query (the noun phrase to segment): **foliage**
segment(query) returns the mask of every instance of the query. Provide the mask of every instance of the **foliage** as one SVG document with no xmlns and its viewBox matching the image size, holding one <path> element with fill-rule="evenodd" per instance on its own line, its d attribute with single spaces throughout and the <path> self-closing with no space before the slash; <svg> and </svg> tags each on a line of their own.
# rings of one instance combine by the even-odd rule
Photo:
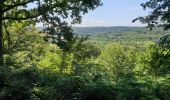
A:
<svg viewBox="0 0 170 100">
<path fill-rule="evenodd" d="M 165 31 L 161 28 L 157 27 L 152 29 L 152 31 L 151 32 L 148 28 L 142 27 L 118 27 L 114 26 L 112 27 L 73 27 L 75 34 L 77 34 L 81 36 L 87 35 L 90 37 L 87 40 L 87 41 L 94 42 L 94 44 L 98 44 L 102 46 L 106 45 L 111 42 L 120 42 L 128 44 L 135 45 L 135 44 L 141 42 L 139 43 L 143 44 L 143 42 L 149 42 L 147 41 L 155 42 L 159 41 L 160 38 L 164 36 L 169 34 L 170 31 L 169 30 Z"/>
<path fill-rule="evenodd" d="M 158 43 L 150 42 L 152 41 L 126 43 L 126 41 L 118 42 L 111 42 L 101 46 L 100 44 L 89 41 L 88 38 L 73 35 L 72 39 L 66 42 L 66 45 L 62 45 L 58 46 L 60 44 L 54 44 L 46 40 L 46 34 L 38 31 L 33 27 L 29 27 L 21 26 L 24 24 L 13 23 L 13 25 L 8 26 L 8 30 L 11 34 L 10 42 L 11 42 L 9 47 L 8 42 L 8 36 L 4 36 L 4 44 L 5 50 L 4 61 L 4 65 L 0 67 L 0 99 L 5 100 L 21 100 L 25 99 L 32 100 L 56 100 L 112 100 L 166 100 L 170 99 L 169 89 L 170 91 L 169 58 L 169 35 L 162 37 Z M 130 40 L 135 41 L 131 37 Z"/>
<path fill-rule="evenodd" d="M 8 0 L 2 0 L 4 1 L 0 1 L 0 47 L 0 64 L 3 64 L 4 47 L 3 46 L 3 36 L 5 35 L 3 29 L 4 29 L 9 25 L 14 22 L 23 23 L 27 23 L 26 27 L 33 23 L 34 24 L 42 22 L 45 28 L 44 31 L 48 34 L 46 38 L 50 38 L 51 39 L 59 44 L 64 43 L 61 38 L 63 37 L 67 42 L 71 37 L 72 39 L 71 29 L 67 22 L 66 23 L 66 19 L 71 18 L 72 20 L 71 22 L 75 24 L 76 23 L 81 23 L 82 15 L 86 14 L 89 10 L 93 10 L 99 6 L 103 5 L 102 4 L 100 0 L 70 0 L 72 1 L 64 0 L 38 0 L 18 0 L 14 1 Z M 8 37 L 9 39 L 7 40 L 10 40 L 9 32 L 7 32 Z M 31 4 L 35 6 L 30 7 Z"/>
<path fill-rule="evenodd" d="M 168 74 L 170 73 L 170 65 L 169 67 L 170 61 L 170 50 L 169 46 L 170 48 L 169 41 L 169 35 L 162 37 L 159 42 L 159 43 L 154 46 L 153 48 L 152 55 L 152 59 L 150 65 L 151 63 L 151 71 L 157 76 Z"/>
<path fill-rule="evenodd" d="M 121 43 L 111 43 L 109 44 L 108 44 L 101 54 L 100 59 L 101 59 L 100 63 L 104 65 L 107 70 L 108 75 L 110 75 L 116 80 L 117 80 L 121 77 L 122 77 L 127 73 L 132 72 L 135 67 L 135 63 L 136 55 L 134 51 L 136 50 L 132 47 L 128 46 L 129 47 L 119 44 Z"/>
<path fill-rule="evenodd" d="M 163 29 L 169 29 L 170 27 L 170 21 L 169 17 L 170 19 L 169 15 L 170 17 L 169 9 L 170 11 L 169 5 L 170 1 L 168 0 L 150 0 L 146 1 L 147 2 L 141 4 L 141 5 L 145 10 L 148 9 L 149 9 L 150 13 L 147 16 L 143 17 L 139 17 L 134 20 L 134 21 L 138 20 L 143 23 L 148 24 L 148 27 L 153 28 L 155 26 L 161 26 L 165 28 Z"/>
<path fill-rule="evenodd" d="M 101 5 L 101 0 L 58 0 L 60 1 L 52 0 L 21 0 L 13 1 L 5 0 L 4 2 L 0 1 L 0 12 L 4 12 L 4 16 L 0 16 L 0 39 L 4 31 L 3 38 L 3 46 L 4 52 L 0 51 L 0 56 L 4 55 L 4 64 L 0 66 L 0 99 L 3 100 L 71 100 L 170 100 L 170 56 L 170 39 L 168 33 L 170 31 L 164 31 L 160 28 L 156 28 L 150 32 L 146 28 L 124 27 L 119 27 L 99 28 L 95 27 L 91 28 L 81 28 L 86 33 L 93 31 L 93 33 L 90 33 L 88 39 L 87 37 L 76 36 L 73 31 L 64 20 L 70 17 L 72 18 L 72 22 L 77 23 L 81 22 L 81 16 L 91 10 L 92 10 Z M 151 0 L 142 6 L 155 9 L 150 17 L 146 18 L 164 18 L 163 21 L 169 21 L 166 13 L 166 9 L 168 1 L 162 0 Z M 44 32 L 40 32 L 34 27 L 36 22 L 44 22 L 45 27 Z M 148 22 L 153 21 L 153 23 L 149 23 L 149 25 L 157 24 L 155 19 L 146 20 L 144 17 L 144 22 Z M 35 7 L 28 9 L 27 4 L 34 3 Z M 163 32 L 165 36 L 155 43 L 162 35 Z M 0 50 L 3 48 L 0 42 Z M 162 12 L 166 15 L 157 14 Z M 169 28 L 168 24 L 164 28 Z M 5 24 L 1 23 L 5 20 Z M 98 40 L 102 43 L 97 43 Z"/>
</svg>

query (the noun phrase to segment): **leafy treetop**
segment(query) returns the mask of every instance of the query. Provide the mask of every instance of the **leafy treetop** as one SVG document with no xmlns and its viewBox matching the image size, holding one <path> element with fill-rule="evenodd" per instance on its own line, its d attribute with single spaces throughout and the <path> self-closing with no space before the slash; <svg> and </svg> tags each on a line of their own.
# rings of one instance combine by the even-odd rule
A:
<svg viewBox="0 0 170 100">
<path fill-rule="evenodd" d="M 86 13 L 88 13 L 89 10 L 93 10 L 99 6 L 101 6 L 102 5 L 101 0 L 0 0 L 0 63 L 3 62 L 3 27 L 5 27 L 5 22 L 6 24 L 12 21 L 16 21 L 21 22 L 24 20 L 30 20 L 36 23 L 42 22 L 45 27 L 46 27 L 45 31 L 49 34 L 55 36 L 53 35 L 58 35 L 62 33 L 62 32 L 66 33 L 70 33 L 71 28 L 70 28 L 65 20 L 69 18 L 73 20 L 71 21 L 73 24 L 77 23 L 81 23 L 82 15 Z M 59 36 L 58 36 L 59 38 L 61 37 Z"/>
</svg>

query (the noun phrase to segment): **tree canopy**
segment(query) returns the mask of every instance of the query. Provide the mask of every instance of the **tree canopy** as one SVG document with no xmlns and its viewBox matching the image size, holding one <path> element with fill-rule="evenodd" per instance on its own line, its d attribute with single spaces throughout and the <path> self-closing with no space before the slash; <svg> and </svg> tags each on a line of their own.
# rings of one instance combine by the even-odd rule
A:
<svg viewBox="0 0 170 100">
<path fill-rule="evenodd" d="M 168 0 L 150 0 L 140 5 L 144 8 L 145 11 L 146 9 L 150 11 L 150 12 L 147 16 L 141 17 L 139 17 L 132 21 L 140 20 L 139 21 L 145 24 L 148 24 L 148 27 L 153 28 L 155 26 L 160 26 L 165 28 L 163 29 L 170 29 L 170 1 Z"/>
<path fill-rule="evenodd" d="M 169 37 L 170 31 L 165 31 L 161 28 L 154 28 L 151 32 L 145 28 L 127 27 L 93 27 L 95 28 L 88 27 L 81 29 L 85 33 L 89 33 L 87 37 L 83 36 L 83 32 L 76 36 L 72 34 L 73 32 L 71 28 L 67 22 L 67 18 L 71 20 L 74 23 L 79 23 L 83 14 L 101 5 L 100 0 L 22 0 L 7 0 L 3 1 L 1 0 L 0 11 L 1 18 L 0 20 L 1 50 L 0 50 L 2 66 L 0 62 L 0 100 L 170 100 L 170 35 Z M 41 32 L 34 24 L 40 22 L 44 23 L 45 29 Z M 165 35 L 158 42 L 154 42 L 163 35 Z"/>
<path fill-rule="evenodd" d="M 67 18 L 71 18 L 73 20 L 70 22 L 75 23 L 80 23 L 81 21 L 82 15 L 86 13 L 90 10 L 93 10 L 99 6 L 101 6 L 102 5 L 101 0 L 11 0 L 1 0 L 0 3 L 0 48 L 0 62 L 4 61 L 3 60 L 3 28 L 5 24 L 6 23 L 10 21 L 16 21 L 21 22 L 24 20 L 31 20 L 35 23 L 40 22 L 44 23 L 43 24 L 46 28 L 46 32 L 50 34 L 51 35 L 56 35 L 64 30 L 68 30 L 70 29 L 66 21 Z"/>
</svg>

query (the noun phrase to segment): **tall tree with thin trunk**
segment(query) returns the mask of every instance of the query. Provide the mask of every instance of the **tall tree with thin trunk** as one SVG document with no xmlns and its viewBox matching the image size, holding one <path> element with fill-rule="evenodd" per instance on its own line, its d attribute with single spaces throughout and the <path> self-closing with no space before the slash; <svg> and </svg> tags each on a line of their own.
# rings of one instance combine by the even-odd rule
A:
<svg viewBox="0 0 170 100">
<path fill-rule="evenodd" d="M 65 20 L 69 18 L 70 18 L 72 19 L 72 23 L 80 23 L 81 21 L 82 15 L 86 13 L 90 10 L 93 10 L 99 6 L 101 6 L 102 5 L 101 0 L 0 0 L 0 62 L 2 65 L 3 61 L 3 32 L 4 22 L 9 21 L 16 21 L 20 22 L 24 20 L 32 20 L 35 22 L 42 22 L 43 24 L 46 28 L 46 32 L 47 32 L 51 35 L 56 35 L 61 32 L 61 31 L 66 30 L 69 28 L 67 23 Z"/>
<path fill-rule="evenodd" d="M 3 24 L 2 21 L 1 19 L 0 21 L 0 63 L 3 63 L 3 32 L 2 28 Z M 4 14 L 2 10 L 3 10 L 2 6 L 1 6 L 0 7 L 0 20 L 1 18 L 2 20 L 3 14 Z M 2 5 L 4 3 L 3 0 L 1 0 L 0 3 L 0 5 Z"/>
</svg>

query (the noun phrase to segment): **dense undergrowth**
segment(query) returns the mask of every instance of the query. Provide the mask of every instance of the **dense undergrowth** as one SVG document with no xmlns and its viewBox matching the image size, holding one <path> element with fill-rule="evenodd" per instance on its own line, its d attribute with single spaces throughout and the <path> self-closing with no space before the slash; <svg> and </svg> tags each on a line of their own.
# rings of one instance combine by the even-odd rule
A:
<svg viewBox="0 0 170 100">
<path fill-rule="evenodd" d="M 0 99 L 3 100 L 170 100 L 170 48 L 169 50 L 170 45 L 166 40 L 162 38 L 159 43 L 148 42 L 141 44 L 128 45 L 124 43 L 114 42 L 107 44 L 104 48 L 100 48 L 97 44 L 87 43 L 82 42 L 80 38 L 75 38 L 74 42 L 71 45 L 69 51 L 65 52 L 59 46 L 44 41 L 44 35 L 39 33 L 34 29 L 28 31 L 27 29 L 18 30 L 16 31 L 15 29 L 11 32 L 15 33 L 11 41 L 13 41 L 10 46 L 10 48 L 6 48 L 5 57 L 4 55 L 5 63 L 3 66 L 0 66 Z"/>
</svg>

